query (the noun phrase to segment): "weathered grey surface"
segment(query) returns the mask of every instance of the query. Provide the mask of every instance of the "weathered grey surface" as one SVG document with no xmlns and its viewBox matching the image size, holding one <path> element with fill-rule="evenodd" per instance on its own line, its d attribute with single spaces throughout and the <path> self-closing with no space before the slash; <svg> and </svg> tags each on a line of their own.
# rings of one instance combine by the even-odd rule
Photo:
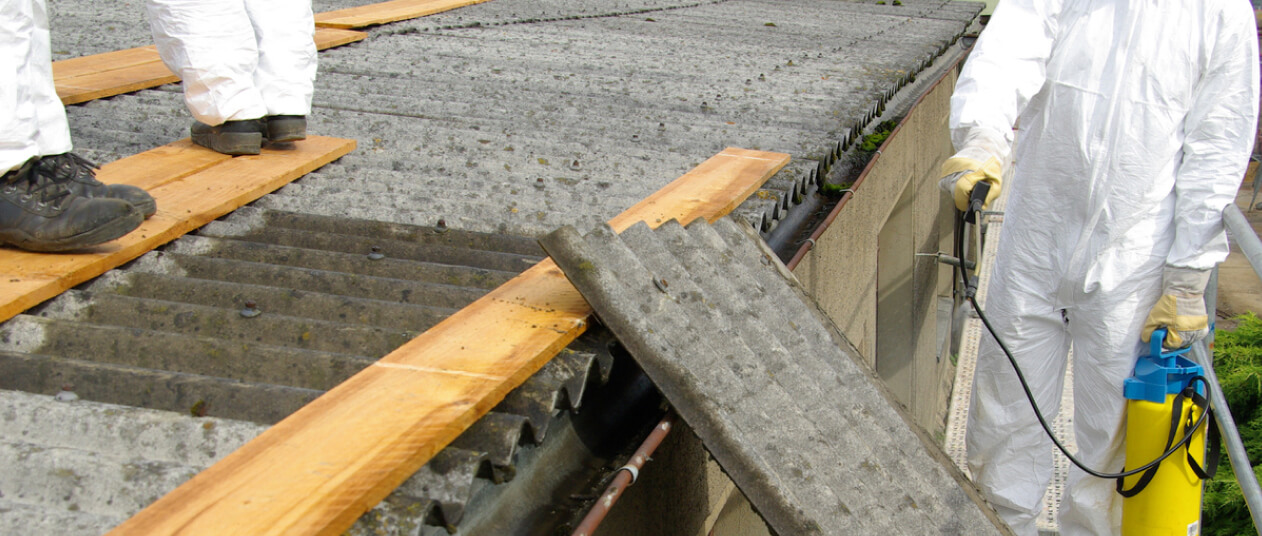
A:
<svg viewBox="0 0 1262 536">
<path fill-rule="evenodd" d="M 704 2 L 681 0 L 588 0 L 579 2 L 496 0 L 434 16 L 371 28 L 368 40 L 322 52 L 310 128 L 312 133 L 357 139 L 358 151 L 259 201 L 261 207 L 427 225 L 443 219 L 454 228 L 538 237 L 564 223 L 590 227 L 611 218 L 727 146 L 787 152 L 809 170 L 851 133 L 867 125 L 882 102 L 962 33 L 980 4 L 927 0 L 908 0 L 897 6 L 834 0 L 731 0 Z M 76 149 L 97 160 L 109 161 L 187 136 L 188 117 L 175 84 L 69 108 Z M 140 2 L 78 2 L 54 1 L 54 49 L 67 56 L 150 43 Z M 132 22 L 111 24 L 118 33 L 89 31 L 85 25 L 98 17 Z M 770 189 L 763 200 L 783 201 L 787 193 Z M 317 8 L 330 9 L 357 2 L 326 2 Z"/>
<path fill-rule="evenodd" d="M 0 389 L 17 389 L 39 395 L 0 390 L 0 534 L 101 534 L 290 413 L 465 304 L 541 259 L 538 244 L 520 237 L 278 212 L 248 207 L 0 325 Z M 468 503 L 483 487 L 511 479 L 520 469 L 518 447 L 542 445 L 556 415 L 581 405 L 588 387 L 603 385 L 613 361 L 599 344 L 576 344 L 552 361 L 438 455 L 358 524 L 354 534 L 413 533 L 460 523 Z M 49 397 L 67 383 L 81 400 L 62 403 Z M 259 316 L 243 317 L 247 302 L 253 302 Z"/>
<path fill-rule="evenodd" d="M 0 534 L 76 536 L 102 534 L 266 429 L 259 423 L 146 409 L 84 400 L 62 401 L 50 396 L 0 390 Z M 356 524 L 348 534 L 358 535 L 446 533 L 444 526 L 456 526 L 466 515 L 466 506 L 482 488 L 512 480 L 518 471 L 534 471 L 536 467 L 519 459 L 518 450 L 543 445 L 558 414 L 581 406 L 586 386 L 602 384 L 612 365 L 610 356 L 566 351 L 506 398 L 505 402 L 459 437 Z"/>
<path fill-rule="evenodd" d="M 63 402 L 50 397 L 0 390 L 0 534 L 30 534 L 99 535 L 259 433 L 265 427 L 252 423 L 216 418 L 193 419 L 179 414 L 83 401 Z"/>
<path fill-rule="evenodd" d="M 0 325 L 0 387 L 49 394 L 70 382 L 84 399 L 189 413 L 198 405 L 209 415 L 267 423 L 275 422 L 541 259 L 542 251 L 528 239 L 445 229 L 287 213 L 247 207 L 101 278 L 66 293 Z"/>
<path fill-rule="evenodd" d="M 724 217 L 712 226 L 700 221 L 685 229 L 672 220 L 655 231 L 640 223 L 617 235 L 605 225 L 584 236 L 571 227 L 559 229 L 540 242 L 680 413 L 776 533 L 783 535 L 838 534 L 1002 534 L 991 512 L 940 451 L 897 408 L 871 372 L 862 366 L 853 348 L 793 283 L 791 276 L 752 232 Z"/>
</svg>

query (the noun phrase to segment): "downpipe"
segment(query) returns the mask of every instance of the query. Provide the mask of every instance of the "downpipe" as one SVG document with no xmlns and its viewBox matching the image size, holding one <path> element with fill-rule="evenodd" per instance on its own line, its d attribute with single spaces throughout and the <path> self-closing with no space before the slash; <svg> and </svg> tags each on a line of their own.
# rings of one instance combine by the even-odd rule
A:
<svg viewBox="0 0 1262 536">
<path fill-rule="evenodd" d="M 668 411 L 667 415 L 660 421 L 632 456 L 628 463 L 617 470 L 613 480 L 606 488 L 595 504 L 571 534 L 574 536 L 591 536 L 627 488 L 634 484 L 638 477 L 639 473 L 651 458 L 653 454 L 673 428 L 677 417 L 673 411 Z"/>
</svg>

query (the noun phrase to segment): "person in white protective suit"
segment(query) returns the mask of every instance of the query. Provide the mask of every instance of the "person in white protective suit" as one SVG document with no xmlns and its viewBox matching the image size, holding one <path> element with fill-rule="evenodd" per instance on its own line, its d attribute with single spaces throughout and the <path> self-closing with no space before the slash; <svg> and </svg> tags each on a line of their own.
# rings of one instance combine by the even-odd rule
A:
<svg viewBox="0 0 1262 536">
<path fill-rule="evenodd" d="M 1073 357 L 1074 430 L 1079 458 L 1094 469 L 1116 473 L 1124 467 L 1124 402 L 1122 387 L 1153 328 L 1168 326 L 1167 348 L 1184 346 L 1208 334 L 1208 317 L 1202 297 L 1212 268 L 1229 253 L 1220 212 L 1233 201 L 1246 168 L 1255 133 L 1259 85 L 1257 36 L 1250 4 L 1245 0 L 1002 0 L 961 72 L 951 103 L 950 128 L 957 153 L 943 165 L 943 176 L 964 172 L 954 185 L 955 202 L 963 210 L 974 185 L 983 180 L 992 183 L 988 201 L 997 195 L 1017 128 L 1002 231 L 984 306 L 994 325 L 1022 368 L 1040 408 L 1049 419 L 1057 414 L 1070 350 Z M 979 352 L 966 444 L 970 471 L 985 496 L 1019 535 L 1035 535 L 1035 519 L 1052 472 L 1052 444 L 1039 425 L 1001 348 L 987 335 Z M 1097 479 L 1071 467 L 1058 526 L 1064 536 L 1116 534 L 1120 530 L 1121 502 L 1112 480 Z"/>
<path fill-rule="evenodd" d="M 0 80 L 0 150 L 0 243 L 35 251 L 60 251 L 78 249 L 115 239 L 128 233 L 156 211 L 155 200 L 140 188 L 119 184 L 104 185 L 95 178 L 95 165 L 72 153 L 73 146 L 65 109 L 57 95 L 52 74 L 49 19 L 45 0 L 0 0 Z"/>
<path fill-rule="evenodd" d="M 225 154 L 258 154 L 264 142 L 291 142 L 306 138 L 306 117 L 310 111 L 317 66 L 313 14 L 310 0 L 146 0 L 148 17 L 157 48 L 164 63 L 182 79 L 185 103 L 196 121 L 189 130 L 195 143 Z"/>
</svg>

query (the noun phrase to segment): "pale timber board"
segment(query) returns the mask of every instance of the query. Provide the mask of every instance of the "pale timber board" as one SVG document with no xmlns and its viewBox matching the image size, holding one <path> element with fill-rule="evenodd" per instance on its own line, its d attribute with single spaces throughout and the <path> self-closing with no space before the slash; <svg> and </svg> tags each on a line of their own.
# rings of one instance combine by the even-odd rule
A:
<svg viewBox="0 0 1262 536">
<path fill-rule="evenodd" d="M 172 73 L 161 61 L 159 60 L 116 69 L 105 70 L 55 81 L 56 90 L 63 105 L 77 104 L 93 100 L 137 91 L 180 81 L 179 77 Z"/>
<path fill-rule="evenodd" d="M 348 29 L 317 26 L 315 30 L 315 41 L 318 50 L 323 50 L 340 46 L 363 40 L 367 37 L 367 33 Z"/>
<path fill-rule="evenodd" d="M 110 535 L 341 534 L 364 512 L 370 509 L 585 330 L 591 308 L 550 259 L 545 259 L 321 396 L 114 529 Z M 643 220 L 652 226 L 674 219 L 686 222 L 702 216 L 710 221 L 724 216 L 788 162 L 787 154 L 727 148 L 609 222 L 619 230 Z"/>
<path fill-rule="evenodd" d="M 262 155 L 230 158 L 190 144 L 186 141 L 123 159 L 102 168 L 98 176 L 104 183 L 116 182 L 147 186 L 157 203 L 158 211 L 137 229 L 117 240 L 75 253 L 41 254 L 4 247 L 0 249 L 0 321 L 6 320 L 76 285 L 99 275 L 236 209 L 350 152 L 356 146 L 353 140 L 314 136 L 283 149 L 265 149 Z M 188 169 L 180 169 L 177 163 L 182 157 L 188 164 Z M 144 175 L 145 170 L 166 175 L 160 177 Z"/>
<path fill-rule="evenodd" d="M 316 14 L 315 18 L 317 26 L 336 28 L 360 28 L 411 19 L 451 10 L 483 2 L 487 0 L 395 0 Z"/>
<path fill-rule="evenodd" d="M 58 81 L 84 75 L 105 71 L 122 69 L 156 61 L 161 61 L 158 53 L 154 45 L 140 47 L 73 58 L 52 62 L 54 80 Z"/>
<path fill-rule="evenodd" d="M 128 184 L 139 187 L 148 191 L 163 185 L 183 178 L 234 158 L 193 144 L 190 139 L 186 138 L 175 142 L 149 150 L 139 154 L 102 165 L 97 177 L 101 182 Z"/>
<path fill-rule="evenodd" d="M 170 71 L 162 61 L 155 47 L 153 45 L 53 62 L 54 80 L 57 92 L 64 106 L 141 90 L 179 81 L 179 77 Z M 366 38 L 366 33 L 342 29 L 317 27 L 314 39 L 318 50 L 340 46 Z"/>
</svg>

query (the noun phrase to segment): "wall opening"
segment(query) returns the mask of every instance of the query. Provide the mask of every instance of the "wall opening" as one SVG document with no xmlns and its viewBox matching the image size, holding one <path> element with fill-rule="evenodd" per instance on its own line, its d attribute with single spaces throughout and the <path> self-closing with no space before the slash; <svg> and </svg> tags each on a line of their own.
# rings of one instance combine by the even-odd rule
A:
<svg viewBox="0 0 1262 536">
<path fill-rule="evenodd" d="M 877 274 L 876 340 L 875 356 L 876 371 L 899 400 L 909 407 L 914 406 L 916 372 L 915 361 L 917 335 L 916 331 L 917 299 L 915 288 L 915 226 L 913 200 L 913 189 L 909 186 L 904 189 L 885 223 L 878 233 Z"/>
</svg>

